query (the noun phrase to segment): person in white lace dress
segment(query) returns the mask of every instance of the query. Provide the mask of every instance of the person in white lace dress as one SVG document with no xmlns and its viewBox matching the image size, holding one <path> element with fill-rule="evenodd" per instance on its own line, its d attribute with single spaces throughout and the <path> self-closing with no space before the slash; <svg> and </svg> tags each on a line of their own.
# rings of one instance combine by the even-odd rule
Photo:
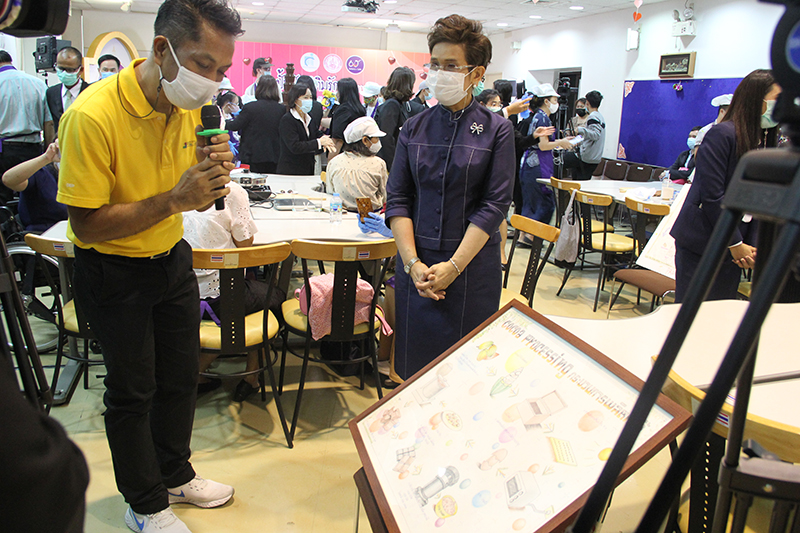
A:
<svg viewBox="0 0 800 533">
<path fill-rule="evenodd" d="M 204 249 L 227 249 L 252 246 L 257 228 L 250 211 L 248 194 L 239 184 L 232 182 L 228 184 L 231 193 L 225 197 L 225 209 L 217 211 L 213 207 L 203 212 L 193 211 L 184 213 L 184 238 L 193 248 Z M 219 274 L 217 270 L 207 270 L 195 269 L 198 281 L 201 300 L 207 303 L 215 314 L 219 316 Z M 268 287 L 267 283 L 254 279 L 246 279 L 245 312 L 249 314 L 262 310 Z M 242 401 L 258 389 L 257 373 L 246 377 L 236 385 L 233 401 Z M 209 380 L 201 377 L 197 392 L 206 392 L 217 388 L 220 384 L 219 380 Z M 213 354 L 200 353 L 200 372 L 206 371 L 217 356 Z M 258 369 L 257 352 L 249 352 L 245 371 Z M 277 306 L 285 299 L 285 295 L 280 289 L 274 288 L 270 308 Z M 202 318 L 209 318 L 207 314 Z"/>
</svg>

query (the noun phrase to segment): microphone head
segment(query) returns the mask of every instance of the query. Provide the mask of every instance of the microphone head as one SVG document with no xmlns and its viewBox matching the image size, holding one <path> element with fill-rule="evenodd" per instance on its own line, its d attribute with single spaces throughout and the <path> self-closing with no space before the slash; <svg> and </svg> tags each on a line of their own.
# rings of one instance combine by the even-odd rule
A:
<svg viewBox="0 0 800 533">
<path fill-rule="evenodd" d="M 210 104 L 202 107 L 201 112 L 201 119 L 202 125 L 205 130 L 220 129 L 224 129 L 225 127 L 224 119 L 220 109 L 217 105 Z"/>
</svg>

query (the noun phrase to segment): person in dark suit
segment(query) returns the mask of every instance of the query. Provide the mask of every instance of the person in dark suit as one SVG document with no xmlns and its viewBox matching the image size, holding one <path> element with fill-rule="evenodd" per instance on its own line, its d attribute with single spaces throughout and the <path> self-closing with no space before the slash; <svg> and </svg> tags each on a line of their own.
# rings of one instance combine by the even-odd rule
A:
<svg viewBox="0 0 800 533">
<path fill-rule="evenodd" d="M 312 134 L 312 138 L 318 138 L 322 136 L 321 125 L 323 121 L 323 116 L 324 112 L 322 104 L 317 100 L 317 89 L 314 80 L 308 75 L 301 75 L 296 79 L 296 84 L 303 84 L 311 90 L 312 108 L 310 112 L 311 121 L 309 126 L 309 130 Z M 323 127 L 327 130 L 330 126 L 330 121 Z"/>
<path fill-rule="evenodd" d="M 57 55 L 56 64 L 56 73 L 61 83 L 48 88 L 46 92 L 47 101 L 53 120 L 55 130 L 57 135 L 60 118 L 66 110 L 89 84 L 80 77 L 83 72 L 82 53 L 72 46 L 61 49 Z"/>
<path fill-rule="evenodd" d="M 290 90 L 286 96 L 285 102 L 287 111 L 281 118 L 279 123 L 280 145 L 280 156 L 277 170 L 277 174 L 294 175 L 314 175 L 315 155 L 323 150 L 330 152 L 335 151 L 335 146 L 331 138 L 325 135 L 316 139 L 311 133 L 311 113 L 313 102 L 310 89 L 305 84 L 296 84 Z"/>
<path fill-rule="evenodd" d="M 411 109 L 409 101 L 413 95 L 413 89 L 415 78 L 414 72 L 409 67 L 398 67 L 391 74 L 386 87 L 386 101 L 379 107 L 375 117 L 376 122 L 380 128 L 386 135 L 382 141 L 382 148 L 378 154 L 385 162 L 390 173 L 395 153 L 397 140 L 404 123 L 411 115 Z"/>
<path fill-rule="evenodd" d="M 338 81 L 338 98 L 339 104 L 331 115 L 331 136 L 336 146 L 337 155 L 345 143 L 344 134 L 345 129 L 355 120 L 366 115 L 366 111 L 361 101 L 357 84 L 355 80 L 351 78 L 344 78 Z"/>
<path fill-rule="evenodd" d="M 669 179 L 680 184 L 685 184 L 695 167 L 697 150 L 696 139 L 700 131 L 701 127 L 697 126 L 691 130 L 687 139 L 687 145 L 689 149 L 681 152 L 676 160 L 670 168 L 662 173 L 660 180 Z"/>
<path fill-rule="evenodd" d="M 670 233 L 675 238 L 676 302 L 682 302 L 687 296 L 687 290 L 720 215 L 726 190 L 741 157 L 750 150 L 777 146 L 777 123 L 772 118 L 772 111 L 781 89 L 769 70 L 756 70 L 743 79 L 735 92 L 729 109 L 721 123 L 710 129 L 699 148 L 693 184 Z M 757 249 L 753 245 L 755 236 L 754 225 L 743 219 L 729 242 L 730 260 L 724 260 L 707 296 L 706 300 L 736 299 L 742 269 L 753 268 Z"/>
<path fill-rule="evenodd" d="M 249 165 L 252 172 L 268 174 L 276 173 L 281 149 L 279 127 L 281 117 L 286 113 L 286 109 L 280 102 L 280 95 L 276 79 L 270 75 L 264 75 L 259 79 L 255 91 L 256 100 L 245 105 L 237 117 L 226 122 L 226 129 L 240 132 L 241 136 L 239 149 L 241 161 Z"/>
</svg>

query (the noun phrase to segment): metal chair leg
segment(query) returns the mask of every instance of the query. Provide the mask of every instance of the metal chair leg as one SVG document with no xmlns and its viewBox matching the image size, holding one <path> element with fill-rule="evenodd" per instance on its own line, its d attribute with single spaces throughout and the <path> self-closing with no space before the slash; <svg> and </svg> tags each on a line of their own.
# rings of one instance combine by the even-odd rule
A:
<svg viewBox="0 0 800 533">
<path fill-rule="evenodd" d="M 310 354 L 310 347 L 311 341 L 310 336 L 307 335 L 303 362 L 300 379 L 298 386 L 298 391 L 296 399 L 290 434 L 292 440 L 294 439 L 298 418 L 299 420 L 299 415 L 302 397 Z"/>
<path fill-rule="evenodd" d="M 565 285 L 574 267 L 574 264 L 567 267 L 566 267 L 563 279 L 560 287 L 556 295 L 559 296 Z"/>
<path fill-rule="evenodd" d="M 286 420 L 280 396 L 277 391 L 274 372 L 271 358 L 270 358 L 266 363 L 267 371 L 276 407 L 284 434 L 287 441 L 287 445 L 290 449 L 293 448 L 293 431 L 291 434 Z M 269 352 L 267 350 L 267 356 L 269 356 Z M 297 405 L 299 405 L 299 397 L 298 401 Z M 261 377 L 263 378 L 263 373 Z"/>
</svg>

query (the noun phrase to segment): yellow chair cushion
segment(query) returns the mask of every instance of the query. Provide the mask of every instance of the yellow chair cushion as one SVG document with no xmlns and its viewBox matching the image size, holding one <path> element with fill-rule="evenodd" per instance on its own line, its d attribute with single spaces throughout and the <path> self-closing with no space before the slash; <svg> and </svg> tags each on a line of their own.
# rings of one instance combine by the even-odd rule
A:
<svg viewBox="0 0 800 533">
<path fill-rule="evenodd" d="M 221 349 L 221 328 L 211 320 L 203 320 L 200 324 L 200 345 L 202 349 L 217 350 Z M 263 320 L 263 311 L 261 311 L 245 316 L 245 331 L 246 347 L 255 346 L 263 342 L 262 330 Z M 270 310 L 268 320 L 268 339 L 275 337 L 279 329 L 279 324 L 277 319 Z"/>
<path fill-rule="evenodd" d="M 66 330 L 75 333 L 80 333 L 75 307 L 74 300 L 71 300 L 65 304 L 62 309 L 64 321 L 64 326 Z"/>
<path fill-rule="evenodd" d="M 614 227 L 610 224 L 605 224 L 601 221 L 597 220 L 591 220 L 591 229 L 592 233 L 602 233 L 604 230 L 604 224 L 607 232 L 614 232 Z"/>
<path fill-rule="evenodd" d="M 630 252 L 634 250 L 634 241 L 632 238 L 612 233 L 606 233 L 606 244 L 605 251 L 617 253 Z M 596 250 L 603 250 L 603 234 L 592 234 L 592 248 Z"/>
<path fill-rule="evenodd" d="M 503 288 L 501 294 L 501 298 L 499 308 L 503 307 L 512 300 L 517 300 L 527 306 L 528 304 L 527 300 L 520 294 L 508 289 Z"/>
<path fill-rule="evenodd" d="M 306 332 L 308 325 L 308 317 L 301 312 L 300 307 L 299 300 L 294 298 L 283 301 L 282 308 L 282 314 L 287 326 L 296 331 Z M 362 322 L 354 327 L 354 335 L 362 335 L 368 333 L 368 327 L 366 322 Z M 383 316 L 382 310 L 376 308 L 376 317 L 374 323 L 373 331 L 379 329 L 381 325 L 378 315 Z"/>
</svg>

